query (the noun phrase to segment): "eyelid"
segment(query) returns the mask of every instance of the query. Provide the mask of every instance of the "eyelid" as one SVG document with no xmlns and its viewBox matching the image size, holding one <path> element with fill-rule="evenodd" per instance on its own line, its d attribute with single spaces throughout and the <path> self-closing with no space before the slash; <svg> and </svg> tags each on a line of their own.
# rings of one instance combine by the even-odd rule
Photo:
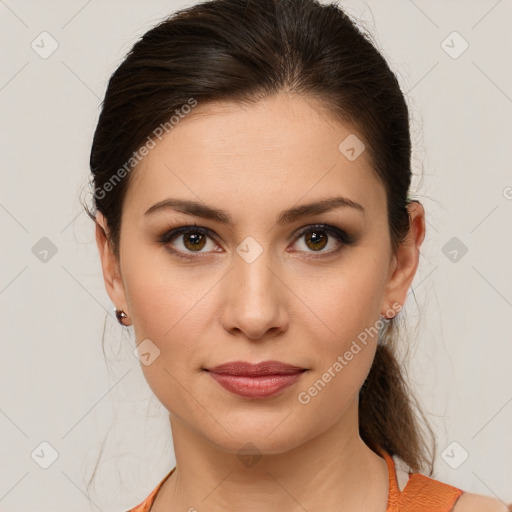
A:
<svg viewBox="0 0 512 512">
<path fill-rule="evenodd" d="M 303 235 L 308 232 L 316 229 L 324 231 L 328 233 L 332 234 L 340 239 L 342 243 L 349 245 L 354 242 L 354 237 L 353 237 L 343 229 L 337 227 L 333 225 L 324 223 L 318 223 L 305 226 L 301 228 L 293 236 L 292 234 L 292 239 L 295 240 Z"/>
<path fill-rule="evenodd" d="M 162 244 L 169 244 L 172 240 L 181 235 L 190 232 L 197 232 L 205 235 L 211 238 L 217 242 L 215 243 L 219 243 L 219 239 L 215 232 L 214 232 L 208 228 L 199 226 L 195 223 L 192 225 L 180 225 L 179 227 L 166 229 L 158 238 L 158 242 Z"/>
</svg>

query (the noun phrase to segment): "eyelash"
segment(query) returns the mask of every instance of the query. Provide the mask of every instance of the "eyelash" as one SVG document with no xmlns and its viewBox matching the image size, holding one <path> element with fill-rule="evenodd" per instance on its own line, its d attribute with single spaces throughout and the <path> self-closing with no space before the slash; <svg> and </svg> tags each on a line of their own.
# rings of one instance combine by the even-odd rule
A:
<svg viewBox="0 0 512 512">
<path fill-rule="evenodd" d="M 158 241 L 161 245 L 165 245 L 172 254 L 181 259 L 192 260 L 202 256 L 195 256 L 193 252 L 187 253 L 173 249 L 168 245 L 172 240 L 180 235 L 187 234 L 201 234 L 209 237 L 218 243 L 216 235 L 210 229 L 199 227 L 196 224 L 180 227 L 166 231 L 158 237 Z M 313 254 L 310 258 L 314 259 L 335 254 L 341 251 L 343 247 L 354 243 L 354 238 L 344 231 L 334 226 L 326 224 L 316 224 L 307 226 L 298 233 L 294 241 L 296 241 L 306 234 L 315 230 L 323 232 L 333 236 L 341 245 L 336 249 L 327 252 L 319 251 L 305 251 Z M 201 252 L 194 253 L 200 255 Z M 319 256 L 314 254 L 319 252 Z"/>
</svg>

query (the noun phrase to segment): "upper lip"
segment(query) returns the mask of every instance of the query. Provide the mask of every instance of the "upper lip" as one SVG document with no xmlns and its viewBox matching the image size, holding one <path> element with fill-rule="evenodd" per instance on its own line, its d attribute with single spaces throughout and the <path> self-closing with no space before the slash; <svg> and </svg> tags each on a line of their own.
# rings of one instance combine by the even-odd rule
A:
<svg viewBox="0 0 512 512">
<path fill-rule="evenodd" d="M 210 368 L 205 369 L 213 373 L 246 376 L 279 375 L 286 375 L 298 373 L 306 369 L 278 361 L 265 361 L 255 364 L 243 361 L 233 361 Z"/>
</svg>

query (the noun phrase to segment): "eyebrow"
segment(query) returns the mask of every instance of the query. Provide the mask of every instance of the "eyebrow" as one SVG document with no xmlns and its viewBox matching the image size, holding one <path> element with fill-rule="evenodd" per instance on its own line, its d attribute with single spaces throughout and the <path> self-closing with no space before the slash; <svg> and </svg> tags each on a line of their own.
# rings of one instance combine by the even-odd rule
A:
<svg viewBox="0 0 512 512">
<path fill-rule="evenodd" d="M 232 225 L 233 221 L 231 217 L 226 211 L 212 207 L 200 202 L 173 198 L 168 198 L 153 205 L 143 214 L 146 216 L 170 209 L 179 212 L 199 217 L 216 221 L 225 224 Z M 341 196 L 337 196 L 293 207 L 280 213 L 277 218 L 276 225 L 281 225 L 287 223 L 291 223 L 303 217 L 324 213 L 336 208 L 347 207 L 357 210 L 365 214 L 365 211 L 362 205 L 348 198 Z"/>
</svg>

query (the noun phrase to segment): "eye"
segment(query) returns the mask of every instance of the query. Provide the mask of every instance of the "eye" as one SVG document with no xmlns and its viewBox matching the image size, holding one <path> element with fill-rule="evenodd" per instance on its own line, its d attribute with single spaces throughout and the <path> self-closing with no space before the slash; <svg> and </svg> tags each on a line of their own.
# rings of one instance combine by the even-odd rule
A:
<svg viewBox="0 0 512 512">
<path fill-rule="evenodd" d="M 336 227 L 324 224 L 320 224 L 318 225 L 308 226 L 299 233 L 297 237 L 297 240 L 305 239 L 302 245 L 306 248 L 305 252 L 322 253 L 332 254 L 340 251 L 343 246 L 352 244 L 352 238 L 344 231 Z M 331 236 L 334 240 L 334 248 L 324 251 L 323 249 L 329 245 Z"/>
<path fill-rule="evenodd" d="M 194 225 L 192 226 L 184 226 L 164 232 L 158 239 L 159 243 L 166 246 L 173 254 L 182 259 L 191 259 L 198 258 L 192 253 L 201 254 L 206 254 L 212 251 L 217 252 L 221 252 L 221 250 L 217 250 L 216 236 L 211 230 Z M 305 236 L 303 246 L 307 249 L 298 252 L 320 253 L 319 257 L 339 252 L 345 246 L 353 243 L 352 237 L 342 230 L 334 226 L 322 224 L 305 227 L 297 236 L 295 240 L 300 240 Z M 331 242 L 331 236 L 334 240 L 334 248 L 326 251 L 322 250 Z M 208 251 L 208 239 L 212 242 Z"/>
<path fill-rule="evenodd" d="M 209 239 L 215 240 L 214 234 L 208 229 L 195 226 L 183 226 L 164 233 L 159 239 L 160 243 L 167 246 L 169 250 L 177 256 L 186 259 L 195 258 L 186 254 L 208 252 L 210 251 L 202 251 L 207 245 L 207 240 Z M 175 238 L 181 247 L 175 248 L 173 246 Z M 214 250 L 218 245 L 214 243 L 210 250 Z M 185 250 L 182 249 L 183 246 Z"/>
</svg>

